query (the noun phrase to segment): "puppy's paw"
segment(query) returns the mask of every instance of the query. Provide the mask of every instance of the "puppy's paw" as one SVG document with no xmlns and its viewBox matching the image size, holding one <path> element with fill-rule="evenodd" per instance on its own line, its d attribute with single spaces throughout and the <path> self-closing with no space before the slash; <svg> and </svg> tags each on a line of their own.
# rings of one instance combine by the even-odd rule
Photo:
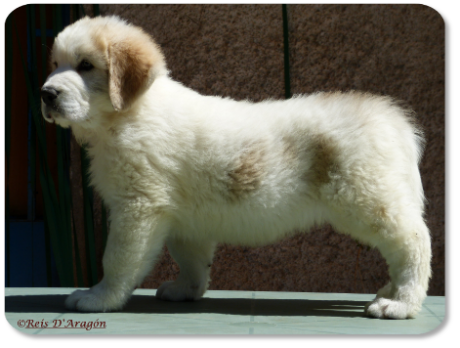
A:
<svg viewBox="0 0 460 348">
<path fill-rule="evenodd" d="M 116 311 L 121 309 L 124 305 L 124 301 L 117 300 L 115 296 L 106 292 L 100 291 L 96 286 L 89 290 L 77 290 L 67 297 L 65 304 L 66 308 L 70 310 L 76 310 L 82 312 L 101 312 Z"/>
<path fill-rule="evenodd" d="M 204 292 L 205 291 L 198 286 L 194 286 L 189 284 L 183 283 L 176 281 L 174 282 L 170 281 L 168 282 L 164 282 L 158 289 L 156 293 L 156 297 L 162 300 L 171 301 L 190 301 L 197 300 L 201 298 Z"/>
<path fill-rule="evenodd" d="M 65 305 L 66 309 L 71 310 L 76 310 L 76 305 L 79 300 L 90 293 L 90 290 L 77 290 L 67 297 L 65 301 Z"/>
<path fill-rule="evenodd" d="M 402 319 L 413 318 L 418 311 L 415 307 L 411 305 L 401 301 L 393 300 L 382 297 L 380 297 L 370 302 L 366 305 L 365 310 L 366 315 L 371 317 L 385 319 Z"/>
</svg>

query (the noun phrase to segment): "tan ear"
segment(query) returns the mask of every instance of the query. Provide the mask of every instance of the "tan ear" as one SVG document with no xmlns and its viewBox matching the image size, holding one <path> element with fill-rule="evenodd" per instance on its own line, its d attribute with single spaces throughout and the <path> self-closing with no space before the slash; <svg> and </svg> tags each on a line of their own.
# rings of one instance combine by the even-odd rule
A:
<svg viewBox="0 0 460 348">
<path fill-rule="evenodd" d="M 110 98 L 113 106 L 116 111 L 120 111 L 128 109 L 136 99 L 149 88 L 160 71 L 165 70 L 163 54 L 146 33 L 138 33 L 134 38 L 124 38 L 124 40 L 109 44 L 108 51 L 109 91 Z"/>
</svg>

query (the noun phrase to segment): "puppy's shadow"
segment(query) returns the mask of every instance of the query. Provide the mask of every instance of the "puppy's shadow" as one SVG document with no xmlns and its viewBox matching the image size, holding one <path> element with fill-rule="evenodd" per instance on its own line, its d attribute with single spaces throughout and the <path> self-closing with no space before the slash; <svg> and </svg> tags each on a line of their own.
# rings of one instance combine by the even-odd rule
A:
<svg viewBox="0 0 460 348">
<path fill-rule="evenodd" d="M 325 300 L 271 299 L 244 299 L 222 298 L 204 298 L 198 301 L 175 302 L 161 301 L 152 296 L 140 295 L 133 295 L 121 313 L 155 314 L 214 313 L 219 314 L 265 316 L 314 316 L 337 317 L 365 317 L 364 312 L 365 301 Z M 5 312 L 28 313 L 70 313 L 64 306 L 64 302 L 67 295 L 26 295 L 22 296 L 5 296 Z"/>
</svg>

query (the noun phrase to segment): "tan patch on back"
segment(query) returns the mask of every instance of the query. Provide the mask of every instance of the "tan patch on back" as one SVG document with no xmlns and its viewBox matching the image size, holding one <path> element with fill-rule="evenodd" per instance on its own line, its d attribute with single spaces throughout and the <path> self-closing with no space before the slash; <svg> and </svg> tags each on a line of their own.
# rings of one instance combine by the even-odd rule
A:
<svg viewBox="0 0 460 348">
<path fill-rule="evenodd" d="M 311 153 L 310 162 L 311 160 L 311 165 L 304 178 L 315 187 L 319 187 L 330 182 L 331 180 L 331 173 L 336 172 L 338 169 L 337 159 L 336 155 L 337 151 L 334 142 L 322 135 L 316 135 L 311 140 L 309 150 Z"/>
<path fill-rule="evenodd" d="M 287 165 L 292 164 L 298 160 L 299 154 L 299 148 L 294 137 L 288 136 L 284 136 L 282 139 L 282 145 L 283 143 L 282 152 L 282 156 Z"/>
<path fill-rule="evenodd" d="M 262 176 L 263 176 L 264 172 L 263 158 L 264 152 L 262 147 L 256 145 L 242 154 L 237 161 L 233 169 L 228 172 L 228 176 L 229 180 L 228 185 L 228 190 L 232 199 L 239 199 L 256 190 L 257 190 L 260 185 Z"/>
</svg>

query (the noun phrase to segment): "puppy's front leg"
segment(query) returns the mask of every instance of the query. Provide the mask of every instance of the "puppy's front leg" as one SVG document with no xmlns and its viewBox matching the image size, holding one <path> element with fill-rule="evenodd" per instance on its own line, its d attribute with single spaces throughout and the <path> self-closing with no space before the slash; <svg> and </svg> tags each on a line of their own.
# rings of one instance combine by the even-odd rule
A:
<svg viewBox="0 0 460 348">
<path fill-rule="evenodd" d="M 111 212 L 111 227 L 103 260 L 104 275 L 102 281 L 88 290 L 78 290 L 74 292 L 66 299 L 65 304 L 68 309 L 86 312 L 103 312 L 120 310 L 129 298 L 136 286 L 140 285 L 146 275 L 150 271 L 163 247 L 166 233 L 168 229 L 166 220 L 159 214 L 154 214 L 150 211 L 143 214 L 138 210 L 125 207 Z"/>
</svg>

